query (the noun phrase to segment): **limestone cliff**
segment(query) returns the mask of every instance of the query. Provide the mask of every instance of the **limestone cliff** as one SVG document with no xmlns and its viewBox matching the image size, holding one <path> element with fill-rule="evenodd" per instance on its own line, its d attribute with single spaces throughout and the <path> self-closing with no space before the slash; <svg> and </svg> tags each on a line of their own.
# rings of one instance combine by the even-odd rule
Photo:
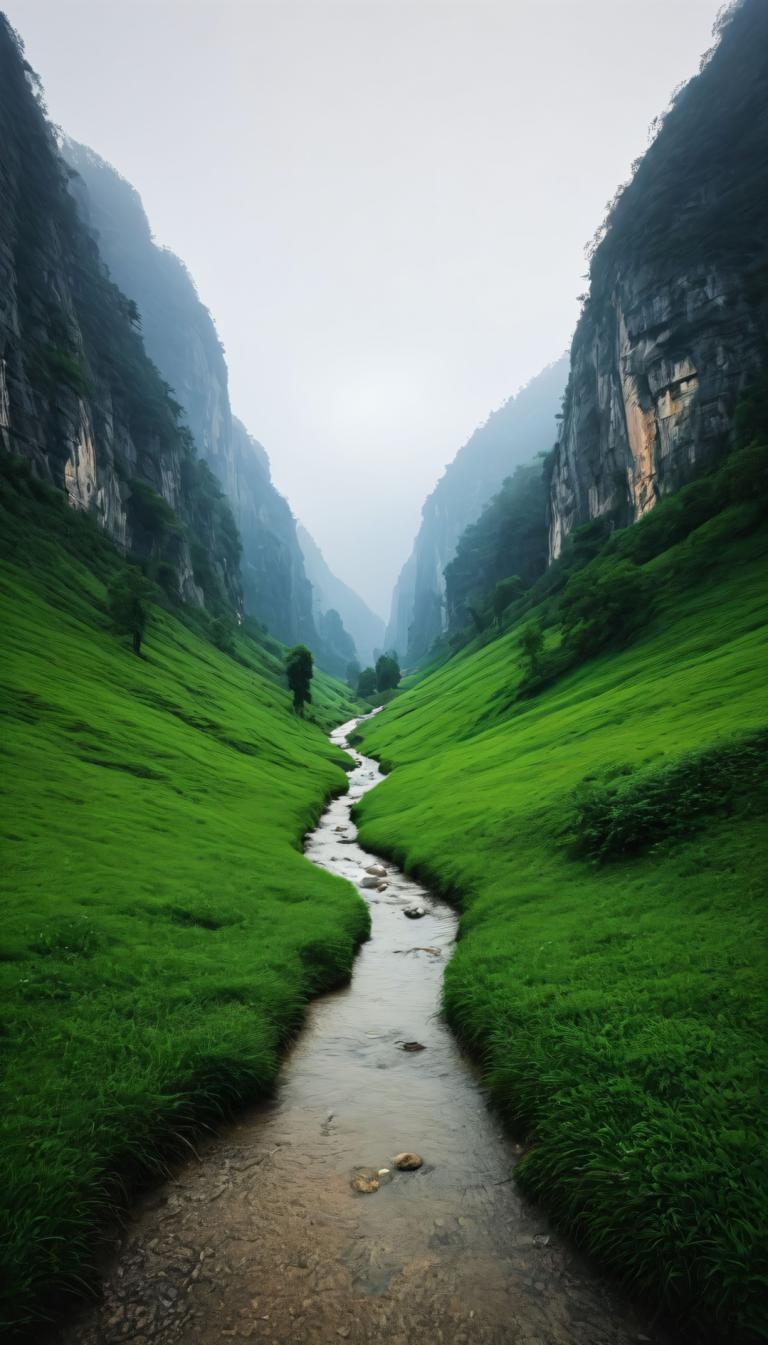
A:
<svg viewBox="0 0 768 1345">
<path fill-rule="evenodd" d="M 240 607 L 239 543 L 232 517 L 204 463 L 198 460 L 193 441 L 167 388 L 146 353 L 137 326 L 136 308 L 111 280 L 92 237 L 80 217 L 68 189 L 68 173 L 43 110 L 36 78 L 25 62 L 21 45 L 4 17 L 0 16 L 0 440 L 5 451 L 30 460 L 37 474 L 65 490 L 73 507 L 91 511 L 121 549 L 147 561 L 155 578 L 171 593 L 197 605 Z"/>
<path fill-rule="evenodd" d="M 392 610 L 385 642 L 411 664 L 423 656 L 446 627 L 445 568 L 452 560 L 463 531 L 478 519 L 484 507 L 517 465 L 531 460 L 537 453 L 550 451 L 556 436 L 556 419 L 567 377 L 567 361 L 565 356 L 535 378 L 489 417 L 461 448 L 423 506 L 421 524 L 411 556 L 402 570 L 393 595 Z"/>
<path fill-rule="evenodd" d="M 291 510 L 272 482 L 268 454 L 231 412 L 226 361 L 212 316 L 199 297 L 184 263 L 169 250 L 156 245 L 139 193 L 114 168 L 88 148 L 66 139 L 62 151 L 77 175 L 71 186 L 83 214 L 89 219 L 112 275 L 138 307 L 146 347 L 182 408 L 198 449 L 219 481 L 232 508 L 242 540 L 242 580 L 245 612 L 266 624 L 272 633 L 288 644 L 305 642 L 322 655 L 322 644 L 313 619 L 312 596 Z"/>
<path fill-rule="evenodd" d="M 768 239 L 763 222 L 768 191 L 768 7 L 763 0 L 743 0 L 720 20 L 717 44 L 696 77 L 678 93 L 651 146 L 611 209 L 591 262 L 589 294 L 575 334 L 561 436 L 552 466 L 549 538 L 550 559 L 558 556 L 572 528 L 600 516 L 621 527 L 640 518 L 657 500 L 715 462 L 730 446 L 737 397 L 766 371 L 766 302 L 768 298 Z"/>
</svg>

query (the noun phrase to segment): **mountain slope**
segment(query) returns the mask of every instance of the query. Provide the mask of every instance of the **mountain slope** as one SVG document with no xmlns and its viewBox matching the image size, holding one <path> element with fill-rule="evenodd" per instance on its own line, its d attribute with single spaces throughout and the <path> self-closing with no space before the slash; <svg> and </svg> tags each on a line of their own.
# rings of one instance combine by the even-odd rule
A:
<svg viewBox="0 0 768 1345">
<path fill-rule="evenodd" d="M 141 659 L 109 628 L 105 585 L 125 568 L 120 556 L 86 516 L 74 515 L 57 495 L 4 459 L 0 479 L 0 582 L 3 598 L 3 953 L 0 965 L 3 1035 L 0 1120 L 2 1135 L 0 1313 L 4 1340 L 24 1324 L 35 1342 L 42 1336 L 40 1314 L 62 1294 L 77 1294 L 93 1280 L 106 1217 L 122 1206 L 135 1181 L 163 1171 L 163 1156 L 185 1146 L 195 1127 L 242 1098 L 263 1092 L 275 1079 L 279 1046 L 298 1023 L 308 996 L 348 976 L 355 946 L 367 929 L 366 909 L 354 889 L 303 860 L 300 840 L 331 792 L 345 789 L 342 755 L 329 746 L 324 730 L 352 712 L 345 689 L 316 676 L 312 707 L 323 729 L 292 713 L 279 647 L 236 637 L 233 657 L 221 652 L 161 607 L 153 607 Z"/>
<path fill-rule="evenodd" d="M 298 536 L 304 559 L 307 574 L 312 584 L 316 616 L 333 609 L 338 612 L 346 629 L 353 639 L 359 661 L 364 667 L 375 663 L 374 650 L 381 651 L 384 647 L 385 628 L 383 620 L 371 611 L 362 598 L 334 575 L 328 566 L 320 549 L 305 528 L 299 523 Z"/>
<path fill-rule="evenodd" d="M 716 462 L 732 443 L 734 408 L 744 389 L 768 369 L 768 253 L 763 204 L 768 194 L 768 11 L 763 0 L 743 0 L 723 15 L 719 43 L 700 73 L 677 94 L 653 143 L 610 212 L 591 263 L 589 295 L 573 341 L 569 386 L 551 484 L 550 555 L 559 556 L 566 536 L 575 527 L 597 517 L 621 526 L 640 517 L 661 497 Z"/>
<path fill-rule="evenodd" d="M 556 419 L 567 377 L 567 363 L 565 356 L 535 378 L 489 417 L 461 448 L 423 506 L 422 520 L 412 553 L 399 578 L 393 596 L 391 615 L 385 642 L 411 663 L 422 658 L 445 627 L 445 566 L 453 559 L 459 538 L 469 524 L 475 522 L 484 507 L 516 465 L 529 461 L 539 452 L 549 452 L 556 437 Z"/>
<path fill-rule="evenodd" d="M 609 542 L 597 559 L 569 557 L 572 570 L 552 568 L 538 605 L 501 637 L 456 657 L 409 689 L 362 729 L 363 749 L 383 758 L 392 774 L 359 808 L 362 841 L 457 900 L 463 912 L 457 949 L 445 975 L 445 1008 L 454 1028 L 483 1062 L 491 1095 L 527 1147 L 517 1174 L 524 1188 L 547 1204 L 559 1224 L 642 1295 L 664 1306 L 717 1344 L 758 1340 L 766 1326 L 763 1296 L 766 1133 L 757 1080 L 767 1061 L 764 1032 L 768 781 L 765 770 L 768 540 L 765 523 L 768 448 L 745 450 L 715 479 L 706 478 Z M 544 671 L 568 642 L 581 653 L 536 691 L 521 637 L 536 617 L 545 627 Z M 624 593 L 628 566 L 646 595 L 630 627 L 606 597 L 611 582 Z M 588 601 L 592 646 L 559 633 L 578 585 Z M 598 643 L 596 620 L 612 621 Z"/>
<path fill-rule="evenodd" d="M 98 240 L 99 247 L 114 279 L 138 305 L 146 348 L 181 405 L 198 448 L 220 483 L 232 507 L 242 542 L 243 597 L 246 613 L 267 624 L 277 638 L 287 643 L 305 642 L 319 653 L 322 647 L 312 618 L 312 597 L 289 505 L 272 484 L 267 453 L 231 413 L 226 362 L 211 315 L 201 301 L 186 267 L 170 250 L 156 246 L 141 200 L 135 189 L 92 150 L 66 139 L 62 150 L 77 175 L 71 187 Z"/>
<path fill-rule="evenodd" d="M 91 512 L 119 546 L 142 559 L 165 588 L 189 604 L 232 609 L 240 608 L 239 543 L 232 517 L 209 470 L 197 457 L 191 436 L 180 420 L 179 409 L 145 351 L 136 329 L 136 308 L 112 282 L 67 189 L 68 175 L 40 103 L 35 78 L 24 60 L 21 45 L 4 17 L 0 15 L 0 335 L 0 448 L 30 461 L 38 474 L 65 489 L 73 507 Z"/>
</svg>

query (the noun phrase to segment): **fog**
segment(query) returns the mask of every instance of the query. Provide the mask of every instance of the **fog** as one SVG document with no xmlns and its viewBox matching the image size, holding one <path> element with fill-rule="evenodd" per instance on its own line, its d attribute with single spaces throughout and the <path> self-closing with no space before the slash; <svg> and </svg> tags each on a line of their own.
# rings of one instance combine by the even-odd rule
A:
<svg viewBox="0 0 768 1345">
<path fill-rule="evenodd" d="M 708 46 L 718 0 L 405 0 L 128 0 L 9 0 L 6 10 L 44 84 L 51 118 L 110 161 L 140 191 L 157 239 L 183 257 L 215 318 L 229 364 L 233 408 L 270 452 L 275 480 L 338 574 L 385 616 L 393 583 L 413 541 L 424 497 L 473 427 L 568 345 L 585 279 L 584 249 L 616 187 L 647 144 L 648 126 Z"/>
</svg>

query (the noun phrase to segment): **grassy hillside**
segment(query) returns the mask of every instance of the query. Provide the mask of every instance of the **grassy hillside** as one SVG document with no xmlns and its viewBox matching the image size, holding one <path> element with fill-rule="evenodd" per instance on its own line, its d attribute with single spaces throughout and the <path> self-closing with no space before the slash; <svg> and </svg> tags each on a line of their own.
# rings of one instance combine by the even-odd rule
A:
<svg viewBox="0 0 768 1345">
<path fill-rule="evenodd" d="M 300 839 L 330 793 L 345 788 L 342 758 L 327 742 L 323 730 L 293 715 L 274 652 L 237 637 L 235 660 L 168 612 L 154 608 L 141 659 L 109 629 L 104 584 L 123 562 L 91 525 L 23 478 L 3 484 L 0 506 L 2 553 L 3 840 L 5 897 L 0 968 L 2 1034 L 0 1215 L 4 1328 L 34 1321 L 40 1308 L 62 1289 L 75 1291 L 91 1278 L 95 1239 L 104 1215 L 123 1202 L 126 1185 L 150 1171 L 201 1122 L 238 1098 L 270 1087 L 281 1042 L 298 1023 L 309 995 L 348 976 L 355 947 L 367 930 L 367 912 L 353 888 L 304 861 Z M 326 725 L 353 712 L 345 688 L 320 677 L 313 711 Z"/>
<path fill-rule="evenodd" d="M 651 556 L 642 566 L 645 597 L 637 626 L 593 657 L 560 660 L 564 671 L 535 695 L 516 696 L 523 673 L 520 622 L 501 638 L 458 656 L 411 688 L 363 729 L 363 749 L 382 758 L 394 773 L 358 807 L 363 841 L 455 897 L 463 909 L 459 944 L 445 976 L 445 1008 L 452 1026 L 483 1060 L 492 1095 L 511 1124 L 529 1143 L 517 1174 L 524 1189 L 546 1203 L 560 1224 L 636 1290 L 723 1340 L 758 1339 L 765 1271 L 765 1117 L 759 1100 L 759 1076 L 765 1061 L 766 768 L 764 728 L 766 721 L 768 535 L 756 504 L 736 503 L 660 554 L 655 544 L 680 506 L 670 501 L 632 531 L 632 547 Z M 551 667 L 558 666 L 551 597 L 541 607 Z"/>
</svg>

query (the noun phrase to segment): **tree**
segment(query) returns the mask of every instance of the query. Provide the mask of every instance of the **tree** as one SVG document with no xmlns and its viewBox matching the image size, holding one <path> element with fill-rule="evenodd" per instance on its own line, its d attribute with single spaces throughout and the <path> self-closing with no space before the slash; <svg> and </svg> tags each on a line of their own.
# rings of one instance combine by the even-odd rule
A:
<svg viewBox="0 0 768 1345">
<path fill-rule="evenodd" d="M 376 672 L 374 668 L 369 666 L 360 673 L 357 684 L 357 688 L 358 694 L 364 697 L 370 697 L 376 692 Z"/>
<path fill-rule="evenodd" d="M 131 568 L 121 572 L 110 584 L 108 590 L 108 607 L 114 628 L 118 634 L 131 635 L 133 652 L 139 657 L 142 642 L 149 616 L 149 606 L 154 593 L 154 587 L 138 569 Z"/>
<path fill-rule="evenodd" d="M 541 658 L 544 646 L 544 633 L 541 626 L 538 622 L 531 622 L 523 629 L 520 642 L 520 648 L 523 656 L 527 662 L 528 666 L 526 671 L 529 676 L 533 676 L 539 670 Z"/>
<path fill-rule="evenodd" d="M 520 596 L 524 590 L 523 581 L 518 575 L 512 575 L 497 582 L 493 595 L 493 609 L 499 630 L 502 625 L 503 614 L 512 602 Z"/>
<path fill-rule="evenodd" d="M 396 688 L 401 678 L 401 673 L 396 653 L 383 654 L 378 658 L 375 671 L 376 681 L 376 689 L 380 692 Z"/>
<path fill-rule="evenodd" d="M 305 645 L 297 645 L 289 651 L 286 660 L 286 673 L 289 687 L 293 695 L 293 701 L 294 709 L 302 715 L 304 705 L 312 701 L 310 686 L 313 675 L 313 657 L 311 652 Z"/>
</svg>

